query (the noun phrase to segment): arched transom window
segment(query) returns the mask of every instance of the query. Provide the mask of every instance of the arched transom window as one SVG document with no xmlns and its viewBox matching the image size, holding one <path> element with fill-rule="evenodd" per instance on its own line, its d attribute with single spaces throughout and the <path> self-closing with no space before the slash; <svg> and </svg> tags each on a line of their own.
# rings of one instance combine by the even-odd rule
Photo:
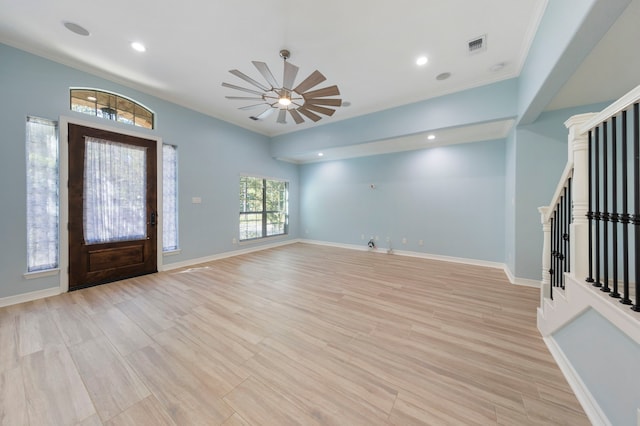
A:
<svg viewBox="0 0 640 426">
<path fill-rule="evenodd" d="M 70 89 L 70 104 L 71 110 L 119 122 L 125 123 L 150 129 L 154 129 L 154 113 L 147 108 L 132 100 L 114 93 L 92 89 Z"/>
</svg>

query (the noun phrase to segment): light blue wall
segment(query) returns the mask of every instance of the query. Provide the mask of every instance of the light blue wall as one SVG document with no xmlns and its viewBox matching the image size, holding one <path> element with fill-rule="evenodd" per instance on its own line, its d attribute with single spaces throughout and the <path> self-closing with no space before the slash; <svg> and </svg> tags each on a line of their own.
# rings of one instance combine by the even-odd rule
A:
<svg viewBox="0 0 640 426">
<path fill-rule="evenodd" d="M 609 103 L 598 104 L 543 113 L 535 122 L 529 125 L 521 125 L 516 128 L 515 137 L 516 150 L 515 183 L 515 266 L 514 274 L 518 277 L 537 280 L 541 279 L 542 272 L 541 268 L 542 262 L 541 258 L 543 238 L 540 216 L 536 208 L 549 204 L 567 162 L 568 132 L 563 123 L 572 115 L 590 112 L 598 112 Z"/>
<path fill-rule="evenodd" d="M 379 246 L 388 248 L 387 236 L 395 249 L 473 259 L 502 262 L 504 257 L 505 140 L 498 140 L 440 147 L 415 151 L 303 165 L 300 170 L 302 234 L 309 239 L 365 246 L 370 236 L 380 236 Z M 407 245 L 402 244 L 402 238 L 407 238 Z M 418 244 L 419 240 L 425 241 L 423 247 Z"/>
<path fill-rule="evenodd" d="M 640 362 L 640 346 L 596 311 L 590 309 L 554 334 L 553 337 L 597 402 L 602 410 L 613 425 L 637 425 L 637 411 L 640 406 Z"/>
<path fill-rule="evenodd" d="M 271 140 L 271 152 L 274 157 L 284 157 L 288 155 L 312 152 L 321 149 L 357 144 L 392 138 L 441 129 L 491 121 L 502 120 L 517 117 L 517 79 L 512 79 L 424 101 L 358 117 L 348 120 L 329 123 L 306 130 L 279 136 Z"/>
<path fill-rule="evenodd" d="M 549 0 L 545 11 L 529 51 L 518 81 L 518 113 L 521 124 L 531 124 L 553 99 L 557 93 L 573 74 L 582 62 L 629 4 L 631 0 Z"/>
<path fill-rule="evenodd" d="M 298 169 L 296 165 L 273 160 L 269 154 L 268 138 L 148 95 L 4 45 L 0 44 L 0 92 L 4 101 L 0 103 L 0 142 L 3 147 L 3 154 L 0 158 L 0 178 L 4 183 L 0 188 L 0 236 L 3 242 L 0 254 L 0 298 L 58 286 L 58 277 L 51 277 L 25 281 L 26 262 L 25 119 L 29 115 L 58 120 L 61 115 L 76 117 L 82 120 L 92 120 L 88 116 L 70 112 L 69 107 L 69 86 L 94 87 L 123 94 L 145 104 L 157 114 L 157 130 L 151 131 L 111 122 L 115 127 L 160 136 L 164 142 L 177 145 L 179 158 L 179 221 L 181 254 L 164 258 L 164 264 L 207 256 L 240 248 L 232 245 L 232 239 L 238 235 L 238 180 L 242 172 L 290 180 L 290 238 L 298 238 Z M 190 204 L 193 196 L 202 197 L 202 204 Z M 93 119 L 105 125 L 105 120 Z"/>
<path fill-rule="evenodd" d="M 505 144 L 505 251 L 505 262 L 511 274 L 515 276 L 515 256 L 516 250 L 515 246 L 516 240 L 515 208 L 516 198 L 516 130 L 512 129 L 506 139 Z"/>
</svg>

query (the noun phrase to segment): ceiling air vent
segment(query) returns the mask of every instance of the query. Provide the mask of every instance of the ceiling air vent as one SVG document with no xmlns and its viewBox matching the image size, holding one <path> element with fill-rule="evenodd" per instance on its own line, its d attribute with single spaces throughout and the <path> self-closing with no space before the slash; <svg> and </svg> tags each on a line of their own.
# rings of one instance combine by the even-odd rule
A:
<svg viewBox="0 0 640 426">
<path fill-rule="evenodd" d="M 483 35 L 468 41 L 468 53 L 470 54 L 474 54 L 486 51 L 486 35 Z"/>
</svg>

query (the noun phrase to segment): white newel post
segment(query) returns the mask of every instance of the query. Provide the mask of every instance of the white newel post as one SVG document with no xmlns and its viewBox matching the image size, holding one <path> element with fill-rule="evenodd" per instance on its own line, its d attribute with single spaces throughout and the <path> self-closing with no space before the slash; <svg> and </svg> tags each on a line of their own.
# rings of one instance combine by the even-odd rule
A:
<svg viewBox="0 0 640 426">
<path fill-rule="evenodd" d="M 539 207 L 538 210 L 540 213 L 543 232 L 542 268 L 541 293 L 541 302 L 540 306 L 542 307 L 544 302 L 544 298 L 550 298 L 551 295 L 550 290 L 550 276 L 549 272 L 550 266 L 551 242 L 551 227 L 550 220 L 547 218 L 549 207 Z"/>
<path fill-rule="evenodd" d="M 584 124 L 596 114 L 591 113 L 572 116 L 564 124 L 569 130 L 568 142 L 569 158 L 573 160 L 572 201 L 572 223 L 570 227 L 570 251 L 571 255 L 570 264 L 570 274 L 578 281 L 582 281 L 589 275 L 588 268 L 589 251 L 588 242 L 588 232 L 589 222 L 587 217 L 588 209 L 588 166 L 589 162 L 588 153 L 588 132 L 580 133 Z"/>
</svg>

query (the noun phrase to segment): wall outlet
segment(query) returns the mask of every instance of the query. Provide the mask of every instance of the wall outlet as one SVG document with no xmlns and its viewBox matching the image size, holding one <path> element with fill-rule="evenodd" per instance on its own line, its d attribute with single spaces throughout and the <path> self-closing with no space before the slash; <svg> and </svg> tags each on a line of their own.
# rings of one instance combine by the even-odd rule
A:
<svg viewBox="0 0 640 426">
<path fill-rule="evenodd" d="M 309 234 L 309 230 L 307 229 L 305 229 L 305 234 Z"/>
<path fill-rule="evenodd" d="M 235 238 L 232 239 L 232 244 L 235 245 L 237 244 L 237 239 Z"/>
<path fill-rule="evenodd" d="M 386 237 L 386 242 L 390 242 L 391 240 L 389 236 Z"/>
<path fill-rule="evenodd" d="M 402 238 L 402 244 L 407 244 L 407 238 L 405 237 L 406 238 Z"/>
<path fill-rule="evenodd" d="M 375 238 L 376 241 L 379 241 L 379 236 L 376 235 Z"/>
<path fill-rule="evenodd" d="M 361 240 L 364 240 L 365 239 L 365 235 L 363 234 L 361 234 Z"/>
<path fill-rule="evenodd" d="M 423 246 L 424 245 L 424 241 L 423 240 L 419 240 L 418 243 L 419 246 Z"/>
</svg>

